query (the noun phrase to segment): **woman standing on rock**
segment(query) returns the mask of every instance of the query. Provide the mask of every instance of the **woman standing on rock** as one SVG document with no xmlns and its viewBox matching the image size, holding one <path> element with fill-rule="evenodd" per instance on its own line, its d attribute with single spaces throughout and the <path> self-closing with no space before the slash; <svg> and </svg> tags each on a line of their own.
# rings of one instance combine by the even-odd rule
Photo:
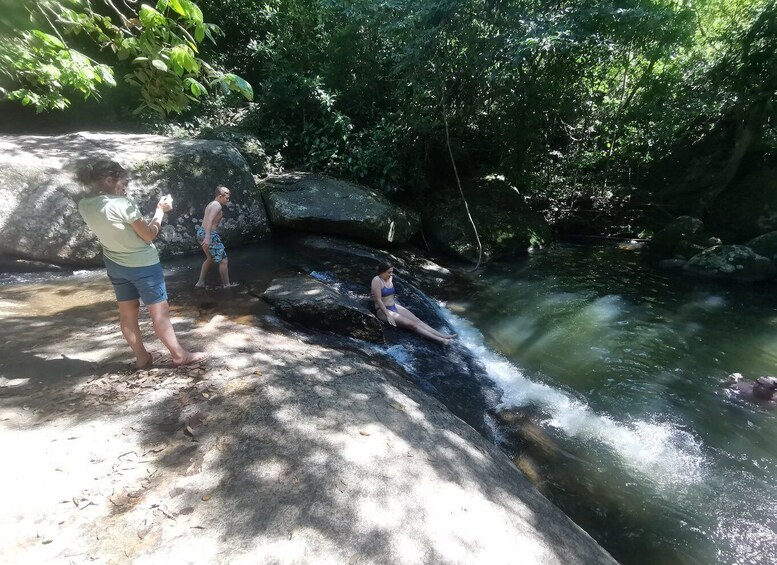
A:
<svg viewBox="0 0 777 565">
<path fill-rule="evenodd" d="M 393 266 L 388 263 L 379 263 L 378 268 L 378 275 L 373 278 L 371 285 L 371 293 L 375 303 L 377 317 L 382 321 L 394 326 L 412 330 L 422 336 L 444 345 L 449 344 L 456 334 L 443 334 L 435 330 L 418 318 L 411 312 L 396 301 L 396 292 L 393 283 Z"/>
<path fill-rule="evenodd" d="M 128 182 L 127 171 L 114 161 L 99 160 L 79 168 L 77 174 L 78 179 L 91 190 L 91 194 L 80 201 L 78 207 L 80 215 L 102 244 L 104 262 L 118 301 L 121 332 L 136 357 L 135 367 L 139 369 L 150 367 L 154 358 L 143 344 L 138 322 L 139 300 L 142 299 L 149 312 L 155 333 L 169 351 L 174 365 L 190 365 L 204 361 L 208 355 L 204 352 L 189 352 L 180 345 L 171 322 L 163 273 L 156 248 L 152 243 L 159 233 L 164 214 L 172 209 L 172 199 L 169 195 L 162 198 L 157 205 L 153 218 L 149 221 L 144 220 L 135 202 L 125 195 Z"/>
</svg>

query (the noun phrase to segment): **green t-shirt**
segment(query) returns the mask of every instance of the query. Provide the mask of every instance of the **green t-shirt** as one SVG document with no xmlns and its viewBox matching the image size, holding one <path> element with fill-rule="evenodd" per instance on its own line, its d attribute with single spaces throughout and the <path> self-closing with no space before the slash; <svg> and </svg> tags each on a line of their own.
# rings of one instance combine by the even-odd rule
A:
<svg viewBox="0 0 777 565">
<path fill-rule="evenodd" d="M 159 262 L 158 253 L 153 243 L 148 243 L 138 236 L 130 225 L 136 221 L 143 218 L 135 202 L 130 198 L 123 196 L 98 195 L 98 196 L 83 198 L 78 205 L 79 212 L 86 223 L 95 234 L 103 247 L 104 256 L 119 265 L 131 267 L 140 267 L 153 265 Z"/>
</svg>

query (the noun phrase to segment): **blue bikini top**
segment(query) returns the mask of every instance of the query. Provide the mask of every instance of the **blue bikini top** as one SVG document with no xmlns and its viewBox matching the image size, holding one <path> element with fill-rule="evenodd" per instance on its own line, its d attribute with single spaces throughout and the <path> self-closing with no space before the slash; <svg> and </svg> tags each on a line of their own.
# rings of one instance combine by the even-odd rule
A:
<svg viewBox="0 0 777 565">
<path fill-rule="evenodd" d="M 392 285 L 392 287 L 382 287 L 381 290 L 381 296 L 384 297 L 389 296 L 395 294 L 395 289 Z"/>
</svg>

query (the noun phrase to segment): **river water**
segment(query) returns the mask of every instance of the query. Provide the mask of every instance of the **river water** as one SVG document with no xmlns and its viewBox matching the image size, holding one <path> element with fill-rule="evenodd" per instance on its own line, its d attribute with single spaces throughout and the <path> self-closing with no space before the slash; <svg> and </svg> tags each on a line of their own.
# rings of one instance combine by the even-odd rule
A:
<svg viewBox="0 0 777 565">
<path fill-rule="evenodd" d="M 720 388 L 728 373 L 739 372 L 750 378 L 777 373 L 777 303 L 774 286 L 729 286 L 650 269 L 635 250 L 615 246 L 599 247 L 558 246 L 515 263 L 491 266 L 480 274 L 483 289 L 446 304 L 463 343 L 479 357 L 502 392 L 501 407 L 522 409 L 556 445 L 557 450 L 528 448 L 541 478 L 540 489 L 623 563 L 776 563 L 777 545 L 777 413 L 729 398 Z"/>
<path fill-rule="evenodd" d="M 459 416 L 498 441 L 546 495 L 624 564 L 775 563 L 777 542 L 777 414 L 727 396 L 720 388 L 728 373 L 739 372 L 750 378 L 777 373 L 777 303 L 774 286 L 729 286 L 648 268 L 637 250 L 612 246 L 559 246 L 511 263 L 492 265 L 477 273 L 473 291 L 450 294 L 436 304 L 424 296 L 412 297 L 411 308 L 428 303 L 460 336 L 448 351 L 392 329 L 385 353 L 406 366 L 422 387 L 443 400 Z M 262 289 L 274 277 L 306 270 L 329 284 L 349 286 L 319 260 L 332 254 L 315 251 L 316 261 L 285 245 L 264 244 L 235 250 L 230 256 L 233 278 Z M 239 317 L 250 307 L 252 316 L 271 314 L 268 308 L 244 291 L 196 293 L 191 288 L 200 264 L 197 257 L 164 263 L 173 307 L 201 316 L 218 313 Z M 102 292 L 110 300 L 109 286 L 101 270 L 66 275 L 17 275 L 0 277 L 0 298 L 24 294 L 37 302 L 30 306 L 41 315 L 84 293 Z M 517 412 L 529 431 L 518 440 L 503 435 L 493 410 Z M 396 282 L 401 297 L 411 297 L 399 273 Z"/>
</svg>

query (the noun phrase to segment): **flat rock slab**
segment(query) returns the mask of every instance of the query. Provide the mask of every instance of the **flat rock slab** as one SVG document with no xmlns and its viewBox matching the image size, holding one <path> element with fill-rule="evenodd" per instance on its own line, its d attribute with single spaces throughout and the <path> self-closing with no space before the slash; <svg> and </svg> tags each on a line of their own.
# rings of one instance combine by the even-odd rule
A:
<svg viewBox="0 0 777 565">
<path fill-rule="evenodd" d="M 0 468 L 0 484 L 5 485 L 0 513 L 0 563 L 402 563 L 498 563 L 581 564 L 616 563 L 593 540 L 536 491 L 499 450 L 397 372 L 381 353 L 329 347 L 283 330 L 238 323 L 220 315 L 196 321 L 183 312 L 173 320 L 182 343 L 208 349 L 212 357 L 203 368 L 179 369 L 164 366 L 131 374 L 123 364 L 129 357 L 112 314 L 115 308 L 107 283 L 105 292 L 85 291 L 82 305 L 71 292 L 44 314 L 29 312 L 29 303 L 45 289 L 0 287 L 0 302 L 16 304 L 0 313 L 0 448 L 8 457 Z M 153 334 L 146 316 L 140 326 L 147 339 Z"/>
<path fill-rule="evenodd" d="M 273 280 L 261 297 L 269 303 L 276 307 L 280 315 L 287 320 L 315 330 L 327 331 L 379 343 L 384 343 L 384 339 L 381 322 L 365 307 L 321 282 L 307 275 L 292 276 Z"/>
<path fill-rule="evenodd" d="M 271 222 L 274 226 L 343 236 L 376 244 L 397 243 L 407 242 L 420 228 L 420 220 L 414 215 L 387 200 L 384 196 L 363 186 L 329 177 L 306 173 L 290 173 L 269 177 L 259 184 Z"/>
</svg>

